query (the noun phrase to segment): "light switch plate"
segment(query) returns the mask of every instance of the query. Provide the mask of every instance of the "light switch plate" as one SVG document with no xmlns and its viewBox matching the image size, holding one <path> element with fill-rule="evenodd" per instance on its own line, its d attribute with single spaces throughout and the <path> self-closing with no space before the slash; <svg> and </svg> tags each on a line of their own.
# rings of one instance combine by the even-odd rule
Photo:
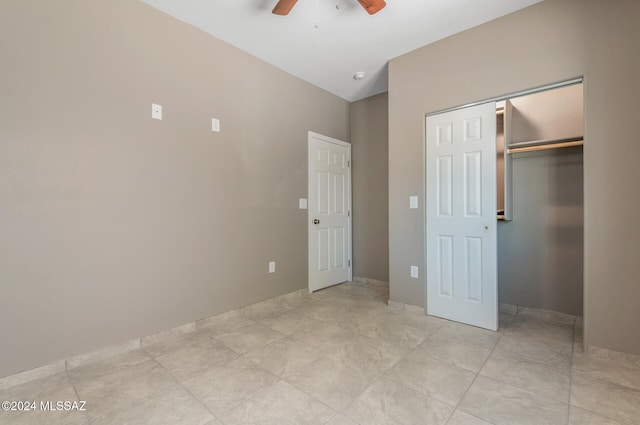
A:
<svg viewBox="0 0 640 425">
<path fill-rule="evenodd" d="M 220 120 L 215 118 L 212 118 L 212 131 L 215 132 L 220 132 Z"/>
<path fill-rule="evenodd" d="M 411 278 L 419 278 L 419 270 L 418 266 L 411 266 L 410 270 Z"/>
<path fill-rule="evenodd" d="M 162 105 L 157 104 L 153 103 L 152 106 L 152 118 L 158 120 L 162 120 Z"/>
<path fill-rule="evenodd" d="M 300 198 L 299 201 L 299 209 L 303 209 L 303 210 L 308 208 L 308 204 L 307 199 L 304 198 Z"/>
<path fill-rule="evenodd" d="M 275 272 L 275 268 L 276 266 L 275 261 L 270 261 L 269 264 L 269 273 L 273 273 Z"/>
<path fill-rule="evenodd" d="M 410 196 L 410 209 L 417 209 L 418 207 L 418 196 Z"/>
</svg>

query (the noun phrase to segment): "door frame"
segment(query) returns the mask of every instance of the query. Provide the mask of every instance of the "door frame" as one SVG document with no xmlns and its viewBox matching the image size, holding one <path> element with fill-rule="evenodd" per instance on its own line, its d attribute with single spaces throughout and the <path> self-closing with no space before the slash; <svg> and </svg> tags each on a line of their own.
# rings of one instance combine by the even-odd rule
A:
<svg viewBox="0 0 640 425">
<path fill-rule="evenodd" d="M 353 217 L 352 206 L 352 148 L 351 143 L 340 140 L 311 131 L 309 131 L 307 145 L 307 198 L 308 202 L 307 209 L 307 238 L 308 262 L 307 266 L 308 272 L 308 292 L 312 293 L 311 259 L 311 233 L 314 227 L 311 221 L 310 213 L 311 209 L 311 178 L 310 174 L 311 170 L 309 154 L 309 147 L 312 139 L 319 139 L 325 142 L 335 144 L 347 148 L 349 163 L 347 173 L 348 180 L 347 185 L 348 191 L 347 200 L 348 204 L 347 207 L 349 212 L 347 222 L 348 230 L 347 228 L 348 262 L 348 281 L 353 281 L 352 236 L 352 221 Z"/>
<path fill-rule="evenodd" d="M 423 153 L 422 157 L 423 163 L 423 195 L 424 203 L 428 202 L 427 195 L 427 178 L 426 165 L 427 135 L 426 118 L 430 116 L 487 103 L 492 102 L 506 101 L 512 98 L 519 97 L 564 87 L 579 84 L 583 85 L 583 94 L 586 86 L 585 75 L 577 77 L 523 90 L 465 104 L 446 108 L 430 112 L 424 114 L 423 140 Z M 425 207 L 423 218 L 423 256 L 422 260 L 424 273 L 423 291 L 424 297 L 424 314 L 427 315 L 427 281 L 426 276 L 427 252 L 426 248 L 427 244 L 427 228 L 426 224 L 427 216 Z M 583 283 L 583 347 L 586 353 L 588 350 L 588 344 L 586 331 L 588 320 L 588 314 L 586 306 L 586 265 L 583 260 L 583 270 L 584 274 Z M 583 100 L 583 131 L 585 142 L 587 138 L 586 130 L 586 123 L 587 117 L 585 104 L 586 96 Z M 499 288 L 500 283 L 498 278 L 497 282 L 498 308 L 498 315 L 500 311 Z M 586 151 L 588 143 L 585 143 L 583 147 Z"/>
</svg>

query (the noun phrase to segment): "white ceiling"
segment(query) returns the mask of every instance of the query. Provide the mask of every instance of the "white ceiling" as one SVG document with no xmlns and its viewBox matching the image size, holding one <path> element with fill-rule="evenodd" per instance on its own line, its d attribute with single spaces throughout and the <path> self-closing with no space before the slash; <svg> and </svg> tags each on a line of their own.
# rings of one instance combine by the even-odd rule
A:
<svg viewBox="0 0 640 425">
<path fill-rule="evenodd" d="M 299 0 L 288 16 L 277 16 L 270 13 L 277 0 L 141 0 L 146 3 L 196 27 L 302 79 L 350 101 L 358 100 L 387 90 L 387 62 L 393 58 L 440 39 L 531 5 L 542 0 L 387 0 L 387 7 L 370 17 L 356 0 Z M 352 76 L 361 70 L 366 73 L 365 79 L 356 82 Z"/>
</svg>

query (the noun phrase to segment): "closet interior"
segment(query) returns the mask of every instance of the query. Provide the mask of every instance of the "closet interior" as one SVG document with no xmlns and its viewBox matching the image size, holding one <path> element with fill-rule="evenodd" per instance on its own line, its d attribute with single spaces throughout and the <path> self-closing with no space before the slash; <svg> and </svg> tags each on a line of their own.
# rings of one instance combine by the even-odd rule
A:
<svg viewBox="0 0 640 425">
<path fill-rule="evenodd" d="M 583 315 L 583 127 L 583 92 L 582 83 L 514 98 L 497 103 L 497 158 L 498 280 L 499 302 L 521 306 L 555 311 L 579 316 Z"/>
</svg>

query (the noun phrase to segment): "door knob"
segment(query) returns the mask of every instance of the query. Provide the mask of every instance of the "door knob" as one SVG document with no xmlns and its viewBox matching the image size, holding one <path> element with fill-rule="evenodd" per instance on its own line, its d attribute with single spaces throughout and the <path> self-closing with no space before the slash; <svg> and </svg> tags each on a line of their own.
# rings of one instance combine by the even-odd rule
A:
<svg viewBox="0 0 640 425">
<path fill-rule="evenodd" d="M 313 223 L 317 225 L 318 223 L 319 225 L 320 221 L 319 219 L 315 219 L 314 218 Z"/>
</svg>

